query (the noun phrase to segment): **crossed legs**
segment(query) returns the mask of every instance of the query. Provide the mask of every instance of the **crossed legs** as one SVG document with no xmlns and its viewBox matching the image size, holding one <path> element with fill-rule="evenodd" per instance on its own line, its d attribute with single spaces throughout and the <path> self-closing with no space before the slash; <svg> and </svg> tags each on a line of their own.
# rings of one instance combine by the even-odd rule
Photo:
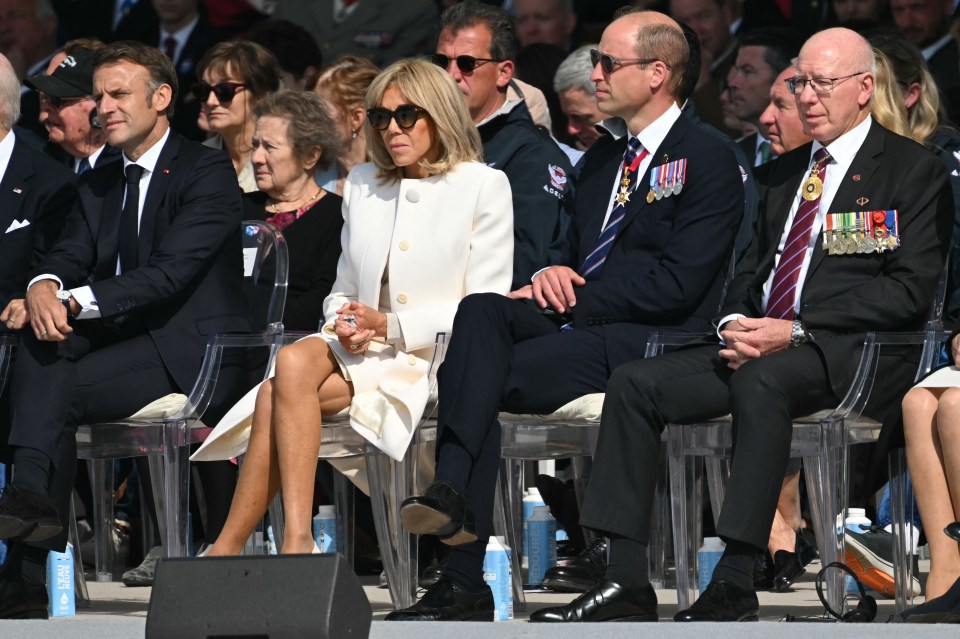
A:
<svg viewBox="0 0 960 639">
<path fill-rule="evenodd" d="M 313 488 L 321 436 L 321 416 L 337 413 L 351 403 L 352 387 L 342 376 L 335 358 L 324 339 L 309 338 L 283 348 L 278 354 L 275 376 L 262 384 L 256 400 L 251 436 L 226 524 L 207 556 L 238 554 L 278 491 L 282 488 L 285 521 L 283 553 L 308 553 L 314 548 L 311 528 Z"/>
<path fill-rule="evenodd" d="M 924 529 L 927 534 L 931 557 L 931 567 L 926 586 L 926 597 L 928 601 L 944 594 L 960 576 L 960 545 L 943 533 L 944 527 L 953 521 L 960 520 L 960 388 L 927 388 L 915 387 L 908 392 L 902 403 L 908 465 Z"/>
</svg>

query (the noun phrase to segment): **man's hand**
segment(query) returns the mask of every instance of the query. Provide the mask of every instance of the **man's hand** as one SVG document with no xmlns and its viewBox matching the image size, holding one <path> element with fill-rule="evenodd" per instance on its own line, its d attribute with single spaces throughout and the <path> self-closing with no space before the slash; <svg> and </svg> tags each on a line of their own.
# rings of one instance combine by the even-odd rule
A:
<svg viewBox="0 0 960 639">
<path fill-rule="evenodd" d="M 727 346 L 719 352 L 720 356 L 728 360 L 728 366 L 735 371 L 746 361 L 788 349 L 792 331 L 792 322 L 788 320 L 781 320 L 769 318 L 752 318 L 742 317 L 727 323 L 719 333 Z"/>
<path fill-rule="evenodd" d="M 556 266 L 545 269 L 536 275 L 532 285 L 532 292 L 533 298 L 541 308 L 553 307 L 558 313 L 565 313 L 572 309 L 576 303 L 574 288 L 585 285 L 585 280 L 571 268 L 563 266 Z"/>
<path fill-rule="evenodd" d="M 26 310 L 29 317 L 31 326 L 38 340 L 45 341 L 65 341 L 67 334 L 74 332 L 67 320 L 67 313 L 62 303 L 57 299 L 56 294 L 59 288 L 56 282 L 52 280 L 41 280 L 28 289 L 26 297 Z"/>
<path fill-rule="evenodd" d="M 29 323 L 30 318 L 23 299 L 15 299 L 10 301 L 8 305 L 0 315 L 0 322 L 3 322 L 9 330 L 19 330 Z"/>
</svg>

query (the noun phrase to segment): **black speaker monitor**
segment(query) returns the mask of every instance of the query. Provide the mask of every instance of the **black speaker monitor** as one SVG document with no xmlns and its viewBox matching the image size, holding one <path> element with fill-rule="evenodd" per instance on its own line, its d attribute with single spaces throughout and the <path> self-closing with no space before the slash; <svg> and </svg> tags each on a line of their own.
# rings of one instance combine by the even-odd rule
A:
<svg viewBox="0 0 960 639">
<path fill-rule="evenodd" d="M 323 639 L 368 639 L 373 612 L 361 585 L 343 557 L 335 554 L 255 557 L 219 557 L 188 559 L 163 559 L 158 564 L 149 606 L 146 628 L 146 639 L 231 639 L 248 638 L 273 639 L 315 637 Z"/>
</svg>

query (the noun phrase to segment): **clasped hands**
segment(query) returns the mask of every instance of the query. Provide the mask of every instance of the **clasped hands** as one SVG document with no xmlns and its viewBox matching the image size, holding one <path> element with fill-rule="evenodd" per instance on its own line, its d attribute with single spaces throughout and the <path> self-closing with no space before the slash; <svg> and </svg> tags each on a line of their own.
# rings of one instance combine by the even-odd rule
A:
<svg viewBox="0 0 960 639">
<path fill-rule="evenodd" d="M 59 287 L 55 281 L 46 279 L 37 282 L 27 290 L 26 299 L 12 299 L 0 315 L 0 322 L 4 323 L 9 330 L 19 330 L 29 324 L 38 340 L 57 342 L 64 341 L 69 333 L 73 333 L 73 329 L 69 324 L 66 310 L 61 302 L 56 297 Z"/>
<path fill-rule="evenodd" d="M 340 343 L 351 352 L 357 354 L 363 354 L 369 347 L 370 341 L 376 337 L 386 338 L 387 334 L 387 315 L 358 302 L 348 302 L 336 311 L 337 317 L 334 322 L 334 331 Z"/>
<path fill-rule="evenodd" d="M 570 268 L 565 266 L 554 266 L 542 270 L 533 278 L 533 283 L 511 292 L 506 296 L 512 299 L 533 299 L 541 308 L 545 309 L 549 306 L 559 313 L 568 313 L 576 304 L 575 288 L 585 285 L 585 279 Z"/>
<path fill-rule="evenodd" d="M 790 342 L 793 326 L 791 321 L 782 319 L 741 317 L 726 323 L 720 333 L 726 347 L 720 350 L 719 355 L 728 361 L 728 368 L 736 370 L 747 361 L 787 349 Z"/>
</svg>

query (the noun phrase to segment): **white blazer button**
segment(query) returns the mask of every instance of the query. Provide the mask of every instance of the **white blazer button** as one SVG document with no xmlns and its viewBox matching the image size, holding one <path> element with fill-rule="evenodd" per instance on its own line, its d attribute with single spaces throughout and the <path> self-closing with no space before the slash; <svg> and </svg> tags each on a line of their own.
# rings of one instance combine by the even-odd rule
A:
<svg viewBox="0 0 960 639">
<path fill-rule="evenodd" d="M 419 192 L 415 188 L 407 191 L 406 195 L 406 199 L 410 202 L 415 203 L 419 202 L 420 198 Z"/>
<path fill-rule="evenodd" d="M 401 240 L 399 243 L 399 249 L 403 251 L 407 251 L 410 247 L 410 242 L 407 240 Z"/>
<path fill-rule="evenodd" d="M 407 303 L 408 299 L 406 294 L 400 293 L 397 297 L 397 301 L 402 304 L 403 304 Z"/>
<path fill-rule="evenodd" d="M 409 365 L 413 366 L 417 363 L 417 359 L 415 355 L 409 354 L 407 360 Z"/>
</svg>

